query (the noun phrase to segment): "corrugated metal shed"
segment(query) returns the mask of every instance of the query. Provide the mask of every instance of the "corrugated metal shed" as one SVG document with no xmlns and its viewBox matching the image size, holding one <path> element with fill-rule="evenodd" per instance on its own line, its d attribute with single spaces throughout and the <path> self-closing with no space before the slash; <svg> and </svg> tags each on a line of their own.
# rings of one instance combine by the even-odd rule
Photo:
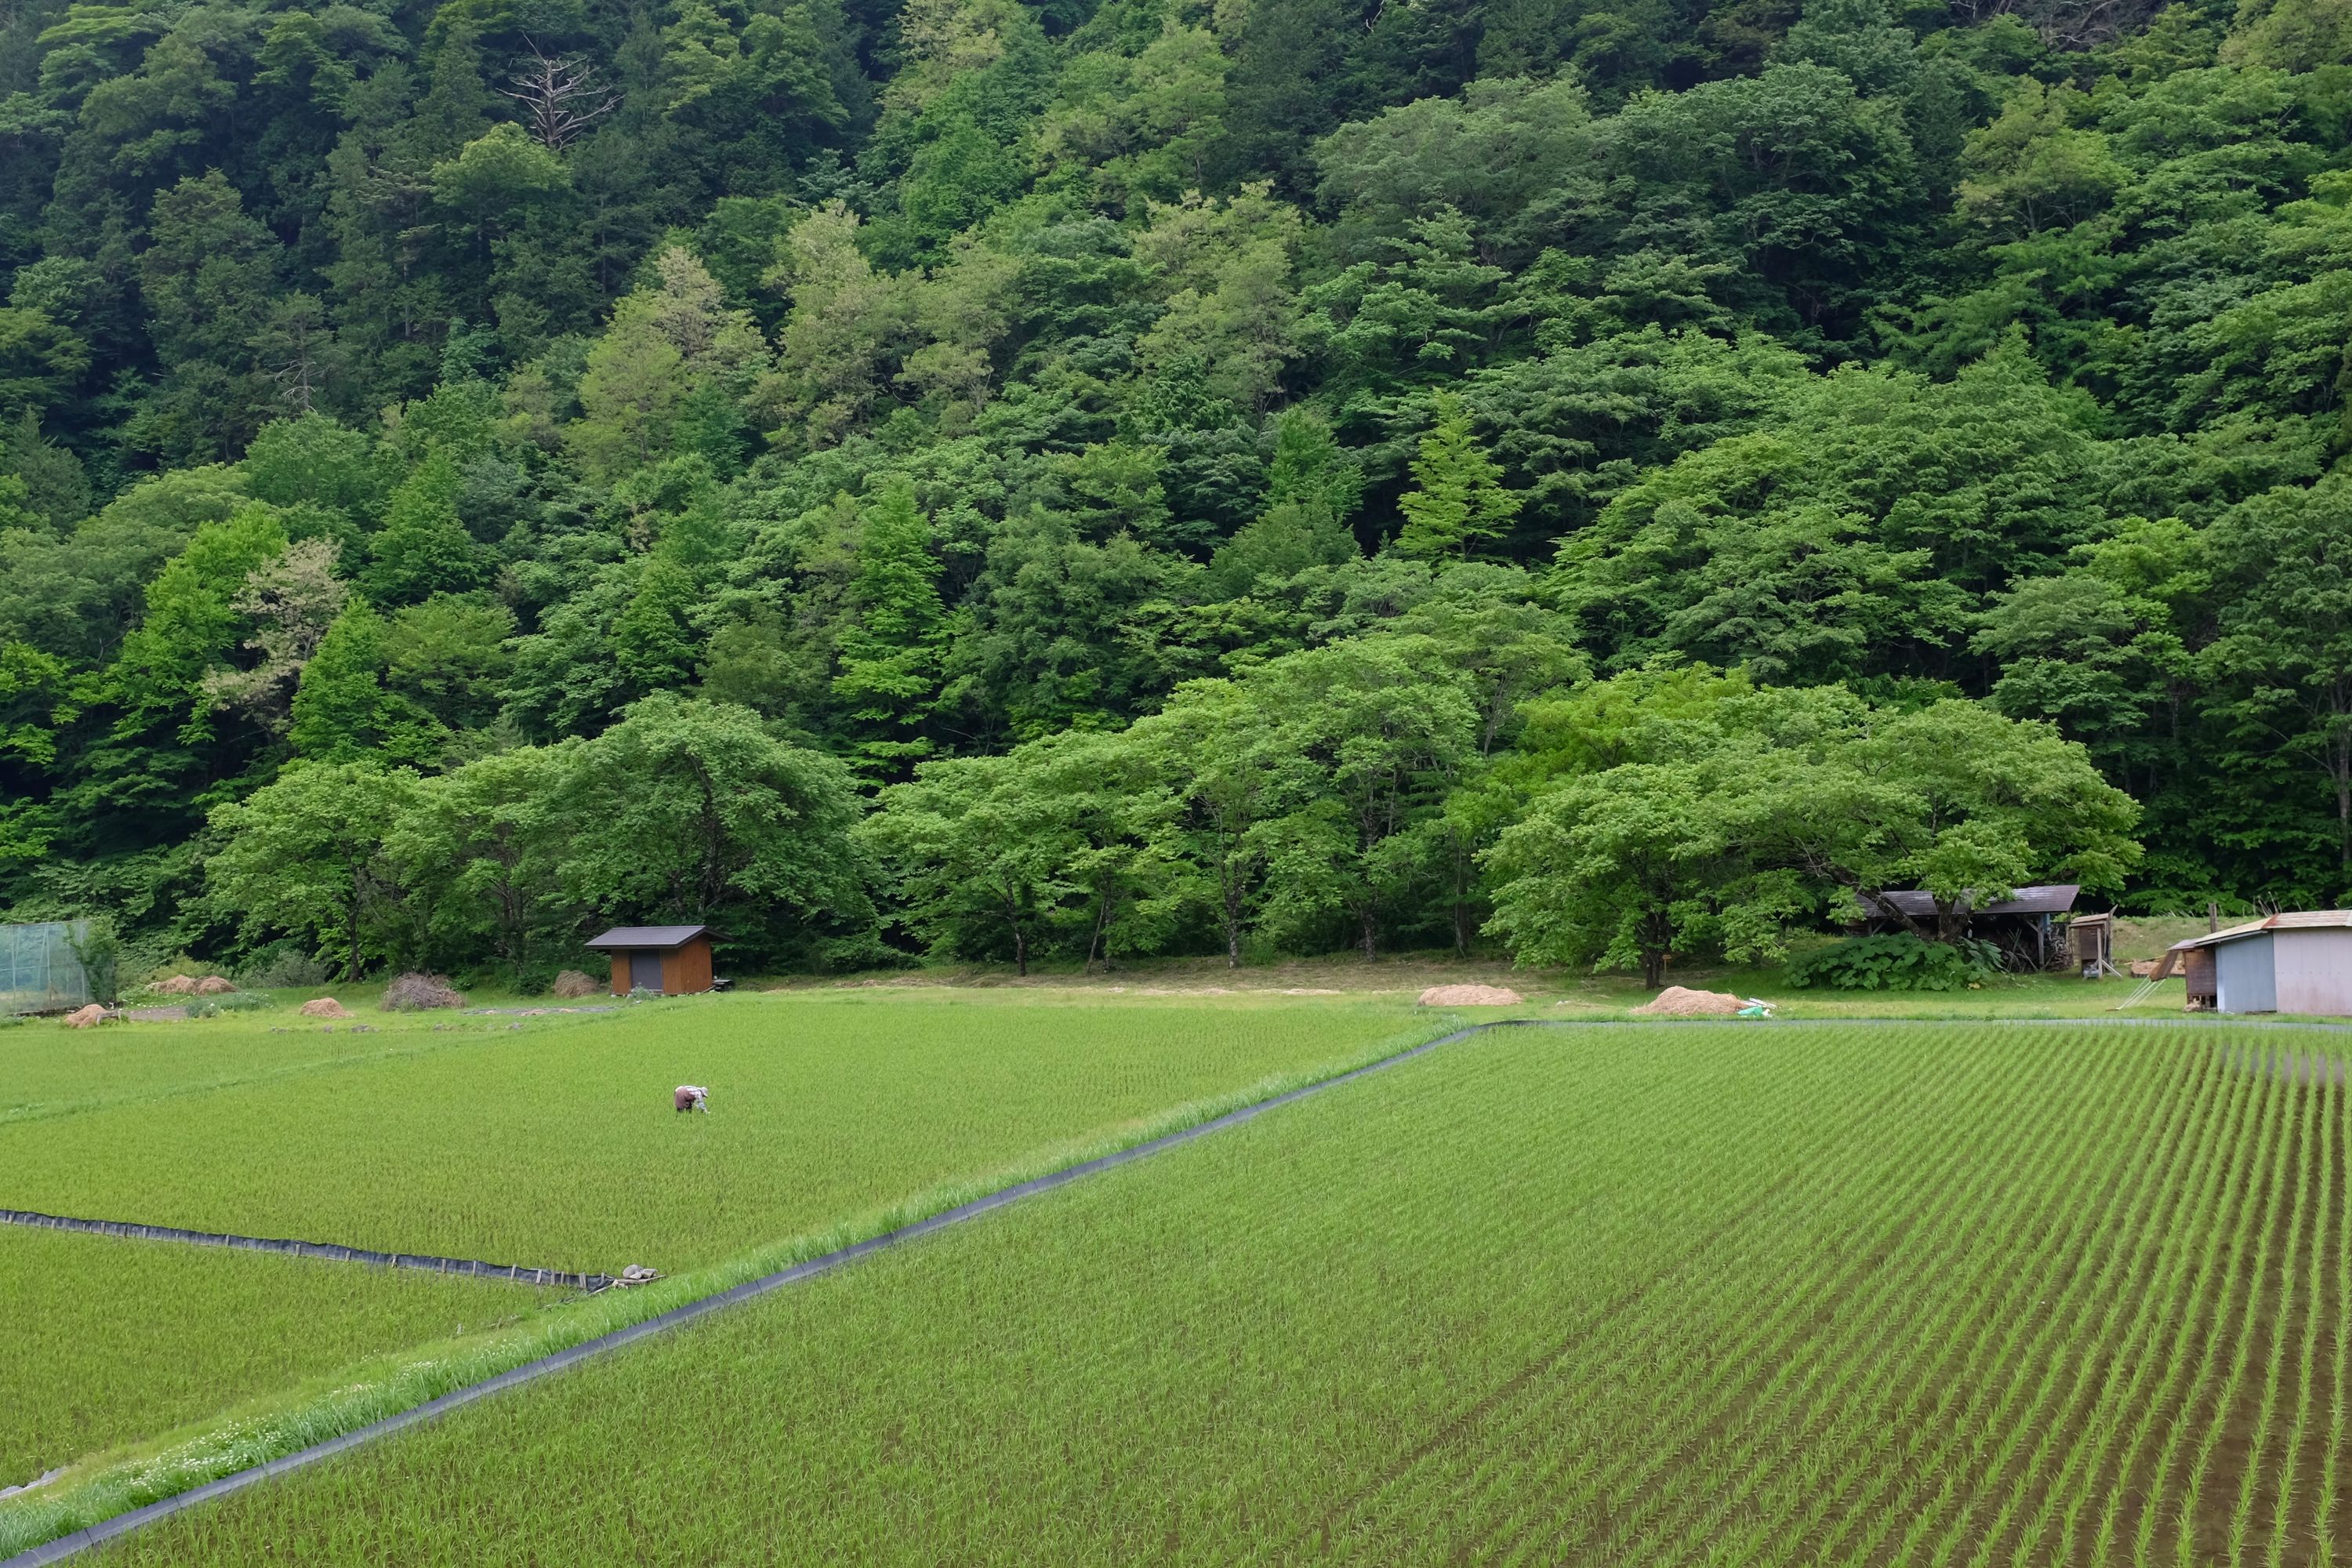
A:
<svg viewBox="0 0 2352 1568">
<path fill-rule="evenodd" d="M 2282 1012 L 2352 1016 L 2352 910 L 2286 912 L 2239 924 L 2177 943 L 2161 957 L 2151 978 L 2158 981 L 2177 973 L 2189 975 L 2192 1007 L 2202 1000 L 2218 1011 L 2233 1013 Z"/>
<path fill-rule="evenodd" d="M 604 952 L 632 950 L 658 951 L 681 947 L 696 938 L 707 934 L 709 928 L 703 925 L 658 926 L 614 928 L 583 944 L 590 950 Z"/>
<path fill-rule="evenodd" d="M 2081 891 L 2078 884 L 2053 884 L 2018 888 L 2011 898 L 1979 906 L 1970 911 L 1972 916 L 2060 914 L 2072 911 Z M 1876 916 L 1885 913 L 1882 904 L 1913 919 L 1933 918 L 1936 912 L 1934 895 L 1924 889 L 1882 891 L 1874 896 L 1854 895 L 1864 915 Z"/>
</svg>

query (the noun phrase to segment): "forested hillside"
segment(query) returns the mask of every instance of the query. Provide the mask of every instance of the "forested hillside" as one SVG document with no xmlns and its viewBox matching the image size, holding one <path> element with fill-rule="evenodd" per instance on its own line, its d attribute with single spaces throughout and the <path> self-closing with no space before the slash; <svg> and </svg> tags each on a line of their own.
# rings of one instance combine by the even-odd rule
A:
<svg viewBox="0 0 2352 1568">
<path fill-rule="evenodd" d="M 1672 952 L 1769 956 L 1862 888 L 1924 883 L 1947 895 L 2077 878 L 2132 907 L 2342 903 L 2352 891 L 2352 12 L 2336 0 L 1895 4 L 1890 0 L 389 0 L 119 5 L 14 0 L 0 35 L 0 904 L 15 920 L 103 913 L 151 951 L 550 972 L 592 921 L 666 916 L 719 921 L 738 966 L 873 963 L 912 952 L 1001 958 L 1503 944 L 1527 958 L 1656 966 Z"/>
</svg>

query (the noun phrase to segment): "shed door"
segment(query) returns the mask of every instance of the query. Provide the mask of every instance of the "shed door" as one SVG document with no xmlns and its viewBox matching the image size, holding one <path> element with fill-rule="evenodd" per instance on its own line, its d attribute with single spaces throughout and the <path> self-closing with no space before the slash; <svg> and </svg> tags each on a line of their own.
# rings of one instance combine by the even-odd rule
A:
<svg viewBox="0 0 2352 1568">
<path fill-rule="evenodd" d="M 664 990 L 661 954 L 650 952 L 637 952 L 630 955 L 631 990 L 659 994 Z"/>
<path fill-rule="evenodd" d="M 2277 1011 L 2272 935 L 2267 932 L 2219 944 L 2215 949 L 2219 996 L 2218 1010 L 2227 1013 L 2266 1013 Z"/>
</svg>

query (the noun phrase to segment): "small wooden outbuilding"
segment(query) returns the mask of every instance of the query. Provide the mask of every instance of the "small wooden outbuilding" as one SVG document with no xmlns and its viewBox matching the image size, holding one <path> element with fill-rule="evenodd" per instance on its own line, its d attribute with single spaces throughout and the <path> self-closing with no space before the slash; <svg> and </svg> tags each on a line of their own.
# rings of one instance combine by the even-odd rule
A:
<svg viewBox="0 0 2352 1568">
<path fill-rule="evenodd" d="M 2092 978 L 2102 973 L 2120 974 L 2113 961 L 2114 915 L 2110 913 L 2080 913 L 2073 915 L 2065 929 L 2073 962 Z"/>
<path fill-rule="evenodd" d="M 2151 978 L 2158 981 L 2177 973 L 2185 975 L 2190 1009 L 2239 1013 L 2283 1012 L 2328 1016 L 2352 1016 L 2352 910 L 2284 912 L 2178 943 L 2162 956 Z"/>
<path fill-rule="evenodd" d="M 624 996 L 633 992 L 666 995 L 704 993 L 713 989 L 714 972 L 709 928 L 701 925 L 614 928 L 584 944 L 591 950 L 606 953 L 612 960 L 612 994 Z"/>
</svg>

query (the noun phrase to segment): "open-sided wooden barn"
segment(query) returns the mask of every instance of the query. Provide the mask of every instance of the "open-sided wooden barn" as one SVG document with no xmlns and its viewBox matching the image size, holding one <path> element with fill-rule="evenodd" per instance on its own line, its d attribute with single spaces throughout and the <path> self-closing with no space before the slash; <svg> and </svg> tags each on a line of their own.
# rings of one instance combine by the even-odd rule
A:
<svg viewBox="0 0 2352 1568">
<path fill-rule="evenodd" d="M 700 993 L 713 990 L 714 972 L 709 928 L 702 925 L 615 927 L 584 944 L 591 950 L 607 954 L 612 960 L 611 991 L 618 996 L 635 993 L 671 995 Z"/>
<path fill-rule="evenodd" d="M 2042 970 L 2070 967 L 2078 961 L 2065 929 L 2080 893 L 2079 884 L 2021 886 L 2009 898 L 1993 901 L 1968 911 L 1968 935 L 1999 946 L 2011 969 Z M 1853 927 L 1874 934 L 1910 931 L 1913 921 L 1932 926 L 1936 920 L 1935 896 L 1923 889 L 1856 894 L 1857 910 Z"/>
</svg>

